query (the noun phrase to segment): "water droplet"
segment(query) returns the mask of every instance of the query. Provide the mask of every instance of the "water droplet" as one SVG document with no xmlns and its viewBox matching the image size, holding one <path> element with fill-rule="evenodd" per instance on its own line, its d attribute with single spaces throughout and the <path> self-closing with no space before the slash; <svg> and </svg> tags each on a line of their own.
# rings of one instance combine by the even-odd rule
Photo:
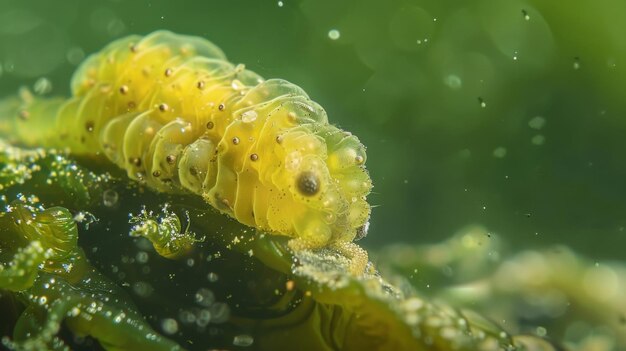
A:
<svg viewBox="0 0 626 351">
<path fill-rule="evenodd" d="M 124 312 L 122 312 L 115 317 L 114 318 L 114 323 L 120 323 L 126 316 Z"/>
<path fill-rule="evenodd" d="M 337 29 L 333 29 L 328 32 L 328 37 L 332 40 L 337 40 L 339 39 L 341 34 L 340 33 Z"/>
<path fill-rule="evenodd" d="M 250 123 L 256 120 L 258 116 L 257 112 L 253 110 L 249 110 L 249 111 L 244 112 L 241 117 L 242 122 L 246 123 Z"/>
<path fill-rule="evenodd" d="M 243 347 L 247 347 L 252 345 L 254 341 L 254 339 L 251 335 L 241 334 L 243 335 L 238 335 L 234 337 L 233 341 L 233 345 L 236 346 Z"/>
</svg>

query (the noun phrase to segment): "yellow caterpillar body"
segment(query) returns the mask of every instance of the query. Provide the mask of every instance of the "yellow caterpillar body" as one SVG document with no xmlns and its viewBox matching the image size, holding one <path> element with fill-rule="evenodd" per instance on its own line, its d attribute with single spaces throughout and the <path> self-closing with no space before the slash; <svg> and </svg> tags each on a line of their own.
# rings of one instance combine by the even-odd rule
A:
<svg viewBox="0 0 626 351">
<path fill-rule="evenodd" d="M 111 161 L 127 171 L 130 178 L 143 182 L 157 191 L 194 193 L 200 195 L 215 208 L 247 225 L 277 234 L 293 237 L 292 247 L 313 248 L 350 242 L 366 230 L 370 207 L 366 200 L 372 184 L 364 165 L 366 159 L 365 148 L 356 137 L 329 124 L 325 111 L 298 86 L 279 79 L 265 80 L 242 66 L 229 63 L 220 49 L 202 38 L 178 35 L 165 31 L 158 31 L 144 37 L 131 36 L 115 41 L 98 53 L 92 55 L 79 67 L 71 82 L 72 98 L 37 99 L 26 96 L 8 98 L 0 103 L 0 134 L 13 141 L 30 146 L 66 147 L 76 154 L 103 154 Z"/>
</svg>

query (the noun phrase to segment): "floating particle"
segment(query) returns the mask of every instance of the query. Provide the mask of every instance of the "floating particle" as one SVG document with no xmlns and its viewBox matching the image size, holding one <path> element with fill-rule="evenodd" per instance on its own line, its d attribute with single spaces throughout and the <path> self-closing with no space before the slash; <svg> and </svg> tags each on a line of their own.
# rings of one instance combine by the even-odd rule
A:
<svg viewBox="0 0 626 351">
<path fill-rule="evenodd" d="M 119 199 L 119 195 L 118 194 L 115 190 L 110 189 L 103 191 L 103 202 L 104 206 L 109 207 L 113 207 L 117 205 Z"/>
<path fill-rule="evenodd" d="M 506 148 L 502 147 L 497 147 L 493 152 L 493 156 L 497 158 L 503 158 L 506 156 L 507 150 Z"/>
<path fill-rule="evenodd" d="M 227 304 L 219 302 L 215 303 L 209 308 L 211 313 L 213 323 L 222 323 L 227 321 L 230 317 L 230 309 Z"/>
<path fill-rule="evenodd" d="M 143 264 L 148 262 L 149 258 L 149 256 L 147 252 L 143 251 L 139 251 L 136 255 L 135 259 L 136 259 L 137 262 Z"/>
<path fill-rule="evenodd" d="M 34 83 L 33 88 L 34 92 L 39 95 L 44 95 L 50 93 L 52 90 L 52 84 L 50 80 L 45 77 L 41 77 Z"/>
<path fill-rule="evenodd" d="M 139 296 L 144 298 L 148 297 L 153 293 L 154 289 L 149 283 L 141 281 L 133 283 L 133 292 Z"/>
<path fill-rule="evenodd" d="M 528 124 L 530 128 L 538 130 L 542 129 L 545 124 L 545 118 L 544 118 L 540 116 L 536 116 L 530 120 Z"/>
<path fill-rule="evenodd" d="M 210 282 L 214 282 L 218 281 L 219 278 L 217 274 L 212 272 L 210 272 L 209 274 L 208 272 L 207 278 L 209 281 Z"/>
<path fill-rule="evenodd" d="M 77 65 L 81 63 L 85 57 L 85 52 L 79 47 L 73 47 L 68 50 L 66 54 L 66 58 L 69 63 L 73 65 Z"/>
<path fill-rule="evenodd" d="M 233 343 L 234 346 L 245 347 L 251 346 L 253 344 L 254 340 L 252 336 L 244 334 L 240 335 L 234 336 Z"/>
<path fill-rule="evenodd" d="M 547 334 L 547 329 L 545 327 L 539 326 L 536 329 L 536 335 L 541 337 L 545 337 Z"/>
<path fill-rule="evenodd" d="M 199 305 L 206 307 L 211 306 L 215 301 L 215 297 L 212 291 L 206 288 L 201 288 L 196 292 L 195 297 L 195 302 Z"/>
<path fill-rule="evenodd" d="M 179 320 L 184 324 L 190 324 L 195 322 L 196 318 L 196 316 L 191 312 L 187 310 L 181 310 L 179 314 Z"/>
<path fill-rule="evenodd" d="M 454 74 L 450 74 L 444 78 L 444 84 L 451 88 L 451 89 L 456 90 L 460 89 L 462 86 L 462 81 L 460 77 L 459 76 Z"/>
<path fill-rule="evenodd" d="M 478 97 L 479 106 L 482 108 L 486 108 L 486 103 L 482 97 Z"/>
<path fill-rule="evenodd" d="M 165 318 L 167 319 L 163 319 L 161 323 L 161 327 L 164 333 L 170 335 L 172 335 L 178 332 L 178 323 L 175 319 L 169 318 Z"/>
<path fill-rule="evenodd" d="M 197 313 L 196 320 L 196 325 L 199 327 L 204 327 L 208 325 L 211 320 L 211 314 L 210 310 L 206 309 L 202 309 Z"/>
<path fill-rule="evenodd" d="M 337 29 L 333 29 L 328 32 L 328 37 L 332 40 L 337 40 L 339 39 L 341 34 L 340 33 Z"/>
<path fill-rule="evenodd" d="M 536 135 L 531 139 L 531 143 L 535 145 L 543 145 L 545 141 L 545 137 L 543 135 L 539 134 L 537 135 Z"/>
</svg>

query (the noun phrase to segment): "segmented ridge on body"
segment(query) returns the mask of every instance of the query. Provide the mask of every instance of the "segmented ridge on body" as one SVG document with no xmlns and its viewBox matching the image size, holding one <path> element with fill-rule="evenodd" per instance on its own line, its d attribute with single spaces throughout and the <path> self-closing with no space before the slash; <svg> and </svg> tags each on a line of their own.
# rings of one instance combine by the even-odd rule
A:
<svg viewBox="0 0 626 351">
<path fill-rule="evenodd" d="M 203 196 L 212 206 L 246 224 L 263 230 L 298 238 L 302 247 L 319 247 L 335 242 L 348 242 L 365 229 L 371 211 L 366 199 L 372 184 L 364 165 L 366 159 L 365 148 L 356 137 L 329 124 L 325 110 L 310 99 L 301 88 L 284 80 L 276 79 L 265 80 L 242 66 L 229 63 L 220 49 L 202 38 L 178 35 L 165 31 L 158 31 L 144 37 L 131 36 L 118 40 L 87 59 L 74 74 L 71 84 L 72 96 L 69 100 L 21 98 L 13 124 L 2 123 L 0 130 L 25 144 L 38 146 L 65 147 L 78 154 L 104 154 L 110 160 L 127 171 L 129 177 L 146 183 L 149 187 L 166 192 L 190 192 Z M 15 100 L 6 100 L 3 104 L 15 104 Z"/>
</svg>

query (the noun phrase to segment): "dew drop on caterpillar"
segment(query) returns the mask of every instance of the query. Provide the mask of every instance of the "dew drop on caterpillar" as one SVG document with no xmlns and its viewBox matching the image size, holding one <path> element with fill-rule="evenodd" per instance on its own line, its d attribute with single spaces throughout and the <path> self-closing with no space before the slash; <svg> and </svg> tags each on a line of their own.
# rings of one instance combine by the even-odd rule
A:
<svg viewBox="0 0 626 351">
<path fill-rule="evenodd" d="M 0 102 L 0 135 L 23 145 L 68 148 L 75 154 L 102 155 L 126 171 L 130 178 L 144 182 L 156 191 L 199 194 L 215 208 L 245 224 L 269 232 L 292 237 L 291 248 L 313 248 L 351 243 L 357 235 L 362 236 L 369 220 L 370 206 L 365 199 L 371 188 L 371 181 L 364 166 L 366 159 L 365 148 L 355 136 L 329 124 L 325 111 L 298 86 L 281 79 L 265 80 L 243 66 L 230 63 L 219 48 L 203 38 L 179 35 L 166 31 L 158 31 L 144 37 L 130 36 L 116 41 L 86 59 L 78 68 L 71 81 L 72 98 L 58 98 L 8 97 Z"/>
</svg>

